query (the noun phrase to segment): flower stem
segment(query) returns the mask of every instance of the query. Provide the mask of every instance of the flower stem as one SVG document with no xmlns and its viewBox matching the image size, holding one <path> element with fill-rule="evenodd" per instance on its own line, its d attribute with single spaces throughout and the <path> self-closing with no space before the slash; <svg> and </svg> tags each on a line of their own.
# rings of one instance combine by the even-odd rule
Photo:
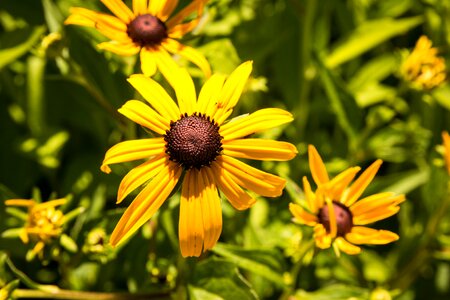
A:
<svg viewBox="0 0 450 300">
<path fill-rule="evenodd" d="M 13 298 L 16 299 L 24 298 L 29 299 L 65 299 L 69 300 L 73 299 L 98 300 L 124 300 L 128 299 L 132 300 L 143 299 L 170 299 L 170 292 L 148 293 L 133 294 L 129 293 L 113 293 L 91 292 L 78 291 L 64 290 L 61 289 L 57 291 L 53 292 L 49 292 L 36 290 L 18 289 L 13 292 Z"/>
</svg>

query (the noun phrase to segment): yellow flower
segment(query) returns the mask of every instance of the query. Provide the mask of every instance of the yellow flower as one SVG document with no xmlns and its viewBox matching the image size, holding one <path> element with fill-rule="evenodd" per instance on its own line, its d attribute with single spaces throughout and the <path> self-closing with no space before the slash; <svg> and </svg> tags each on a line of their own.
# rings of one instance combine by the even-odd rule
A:
<svg viewBox="0 0 450 300">
<path fill-rule="evenodd" d="M 298 223 L 314 227 L 314 235 L 316 246 L 322 249 L 328 248 L 332 245 L 337 255 L 342 251 L 348 254 L 358 254 L 362 249 L 355 245 L 366 244 L 386 244 L 399 239 L 398 235 L 390 231 L 373 229 L 363 226 L 386 218 L 397 213 L 401 209 L 398 205 L 405 200 L 404 195 L 395 195 L 391 191 L 372 195 L 359 200 L 364 191 L 373 179 L 382 163 L 381 159 L 377 160 L 370 166 L 350 185 L 360 168 L 356 167 L 349 168 L 330 180 L 324 164 L 320 156 L 314 146 L 310 145 L 308 149 L 310 170 L 318 189 L 313 192 L 307 178 L 303 177 L 303 182 L 306 201 L 306 210 L 298 204 L 291 203 L 289 208 Z"/>
<path fill-rule="evenodd" d="M 81 7 L 74 7 L 70 9 L 71 15 L 66 19 L 65 24 L 81 25 L 95 28 L 102 34 L 112 41 L 100 43 L 98 47 L 122 56 L 131 56 L 140 53 L 141 65 L 142 72 L 147 76 L 153 76 L 158 68 L 166 78 L 170 78 L 174 63 L 168 52 L 178 54 L 197 65 L 208 78 L 211 72 L 209 64 L 203 55 L 193 48 L 183 45 L 177 41 L 196 27 L 201 17 L 206 0 L 195 0 L 182 9 L 172 17 L 170 17 L 177 6 L 178 1 L 162 0 L 132 0 L 133 11 L 120 0 L 100 0 L 115 16 L 92 11 Z M 196 12 L 198 16 L 191 21 L 183 23 L 186 18 Z"/>
<path fill-rule="evenodd" d="M 450 176 L 450 136 L 448 132 L 447 131 L 443 131 L 445 132 L 442 132 L 442 136 L 444 149 L 444 157 L 447 170 L 447 171 Z"/>
<path fill-rule="evenodd" d="M 438 86 L 444 82 L 446 78 L 446 67 L 444 58 L 437 56 L 438 50 L 432 47 L 432 42 L 425 36 L 421 36 L 417 42 L 415 47 L 403 63 L 401 67 L 401 73 L 404 79 L 412 83 L 416 87 L 423 89 L 431 89 Z"/>
<path fill-rule="evenodd" d="M 55 207 L 62 205 L 66 203 L 66 199 L 62 198 L 41 203 L 37 203 L 35 200 L 25 199 L 14 199 L 6 200 L 5 205 L 12 206 L 28 207 L 28 216 L 25 224 L 21 231 L 20 236 L 21 239 L 26 245 L 31 239 L 37 241 L 37 242 L 32 251 L 35 254 L 43 255 L 43 247 L 54 238 L 60 236 L 62 232 L 62 226 L 64 223 L 64 214 L 59 210 L 55 209 Z"/>
<path fill-rule="evenodd" d="M 273 197 L 280 196 L 286 183 L 285 179 L 260 171 L 232 157 L 260 160 L 277 160 L 282 161 L 292 159 L 297 153 L 296 148 L 290 143 L 258 138 L 247 138 L 253 134 L 292 121 L 293 117 L 289 112 L 274 108 L 262 109 L 248 115 L 226 122 L 238 101 L 252 69 L 252 62 L 246 62 L 241 65 L 225 80 L 224 76 L 215 74 L 206 82 L 200 92 L 197 100 L 195 88 L 192 79 L 185 69 L 181 69 L 174 75 L 177 79 L 174 85 L 178 106 L 158 83 L 151 79 L 142 75 L 135 75 L 129 78 L 131 85 L 143 96 L 150 106 L 136 100 L 129 100 L 118 111 L 135 122 L 156 133 L 159 137 L 121 142 L 107 151 L 100 170 L 110 173 L 109 164 L 148 158 L 147 161 L 131 170 L 123 179 L 118 190 L 117 202 L 119 203 L 132 191 L 148 182 L 125 212 L 111 235 L 110 242 L 114 246 L 129 238 L 135 231 L 152 217 L 170 194 L 185 171 L 181 191 L 179 230 L 180 249 L 183 256 L 198 256 L 215 245 L 221 233 L 222 227 L 221 205 L 218 188 L 236 209 L 241 210 L 249 208 L 256 200 L 243 189 L 249 190 L 263 196 Z"/>
</svg>

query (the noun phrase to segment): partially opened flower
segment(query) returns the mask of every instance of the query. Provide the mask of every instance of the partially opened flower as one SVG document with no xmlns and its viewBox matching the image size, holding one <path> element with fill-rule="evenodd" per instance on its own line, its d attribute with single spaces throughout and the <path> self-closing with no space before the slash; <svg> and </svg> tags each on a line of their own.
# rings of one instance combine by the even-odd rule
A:
<svg viewBox="0 0 450 300">
<path fill-rule="evenodd" d="M 34 255 L 38 255 L 42 257 L 44 246 L 62 234 L 62 227 L 65 221 L 65 218 L 63 212 L 55 208 L 66 203 L 66 199 L 62 198 L 41 203 L 39 203 L 31 199 L 14 199 L 6 200 L 5 203 L 8 206 L 13 206 L 26 207 L 28 210 L 28 216 L 23 228 L 21 227 L 20 238 L 26 245 L 30 240 L 36 242 L 32 252 Z"/>
<path fill-rule="evenodd" d="M 165 0 L 132 0 L 132 10 L 125 5 L 121 0 L 100 0 L 115 16 L 92 11 L 81 7 L 74 7 L 70 9 L 71 15 L 66 19 L 65 24 L 81 25 L 95 28 L 102 34 L 112 41 L 100 43 L 98 47 L 122 56 L 132 56 L 140 53 L 141 65 L 142 72 L 147 76 L 153 76 L 158 68 L 167 79 L 173 69 L 174 62 L 168 52 L 180 55 L 198 66 L 208 78 L 211 72 L 209 64 L 203 55 L 193 48 L 181 44 L 178 40 L 191 31 L 198 25 L 206 0 L 194 0 L 173 16 L 172 15 L 179 1 Z M 195 13 L 196 17 L 184 23 L 188 17 Z"/>
<path fill-rule="evenodd" d="M 333 246 L 337 255 L 342 251 L 348 254 L 358 254 L 362 249 L 355 245 L 366 244 L 386 244 L 394 241 L 399 238 L 397 234 L 386 230 L 378 230 L 367 227 L 365 225 L 387 218 L 397 213 L 400 209 L 399 204 L 405 200 L 404 195 L 396 195 L 390 191 L 376 194 L 360 199 L 364 191 L 373 179 L 383 161 L 377 160 L 370 166 L 351 184 L 356 175 L 360 170 L 359 166 L 349 168 L 330 180 L 326 169 L 320 156 L 314 146 L 310 145 L 308 149 L 309 157 L 309 163 L 313 179 L 317 186 L 316 192 L 313 191 L 307 178 L 303 178 L 304 191 L 306 200 L 305 207 L 291 203 L 289 207 L 295 221 L 299 223 L 314 227 L 314 238 L 317 247 L 323 249 Z"/>
<path fill-rule="evenodd" d="M 421 36 L 417 42 L 414 49 L 404 61 L 401 67 L 401 73 L 404 79 L 409 82 L 414 86 L 420 89 L 431 89 L 440 85 L 446 80 L 446 67 L 444 58 L 438 56 L 438 49 L 432 47 L 432 42 L 425 36 Z"/>
<path fill-rule="evenodd" d="M 450 136 L 448 132 L 447 131 L 443 131 L 445 132 L 442 132 L 442 136 L 444 149 L 444 156 L 446 168 L 449 175 L 450 175 Z"/>
<path fill-rule="evenodd" d="M 178 106 L 160 85 L 152 79 L 139 75 L 132 76 L 129 81 L 151 106 L 133 99 L 125 103 L 118 111 L 135 122 L 154 132 L 159 137 L 121 142 L 107 151 L 101 169 L 108 174 L 111 170 L 108 165 L 121 162 L 143 159 L 147 161 L 131 170 L 123 179 L 119 188 L 117 199 L 118 204 L 131 192 L 140 186 L 146 184 L 125 212 L 112 233 L 110 241 L 113 246 L 121 243 L 152 217 L 171 193 L 184 172 L 181 193 L 179 227 L 179 237 L 182 256 L 196 256 L 213 247 L 219 238 L 222 228 L 221 206 L 218 188 L 236 209 L 245 210 L 254 204 L 255 199 L 244 190 L 248 190 L 263 196 L 274 197 L 281 195 L 286 181 L 280 177 L 261 171 L 238 160 L 233 157 L 260 160 L 290 160 L 297 154 L 295 146 L 286 142 L 248 137 L 253 134 L 292 121 L 292 115 L 286 111 L 274 108 L 262 109 L 240 118 L 225 122 L 232 112 L 239 99 L 252 68 L 251 61 L 241 64 L 226 80 L 224 76 L 215 74 L 205 83 L 197 99 L 193 81 L 185 69 L 180 69 L 176 74 L 177 78 L 175 88 Z"/>
</svg>

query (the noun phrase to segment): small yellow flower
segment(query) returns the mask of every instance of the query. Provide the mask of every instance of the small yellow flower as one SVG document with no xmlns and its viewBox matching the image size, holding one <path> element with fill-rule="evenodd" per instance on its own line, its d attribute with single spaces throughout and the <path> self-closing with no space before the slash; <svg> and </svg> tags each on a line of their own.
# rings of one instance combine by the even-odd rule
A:
<svg viewBox="0 0 450 300">
<path fill-rule="evenodd" d="M 414 86 L 420 89 L 428 90 L 438 86 L 444 82 L 446 78 L 446 67 L 444 58 L 437 56 L 438 50 L 432 47 L 432 42 L 425 36 L 421 36 L 417 42 L 414 49 L 404 61 L 401 67 L 401 73 L 404 79 L 409 82 Z"/>
<path fill-rule="evenodd" d="M 44 245 L 48 243 L 53 239 L 60 236 L 62 232 L 62 226 L 64 223 L 64 214 L 55 208 L 66 203 L 66 199 L 62 198 L 41 203 L 37 203 L 35 200 L 29 199 L 14 199 L 6 200 L 5 203 L 8 206 L 13 206 L 28 207 L 28 216 L 25 224 L 21 231 L 20 236 L 21 240 L 26 244 L 30 241 L 30 239 L 37 242 L 32 251 L 35 255 L 37 254 L 42 257 Z"/>
<path fill-rule="evenodd" d="M 70 9 L 71 15 L 66 19 L 65 24 L 71 24 L 96 28 L 102 34 L 112 41 L 98 44 L 99 49 L 106 50 L 122 56 L 132 56 L 140 53 L 141 65 L 142 72 L 147 76 L 153 76 L 158 68 L 169 81 L 174 63 L 168 52 L 180 55 L 198 66 L 208 78 L 211 72 L 209 64 L 203 55 L 194 49 L 176 41 L 193 30 L 198 25 L 206 0 L 195 0 L 171 17 L 179 1 L 163 0 L 132 0 L 132 10 L 120 0 L 100 0 L 115 16 L 92 11 L 81 7 L 74 7 Z M 182 22 L 195 12 L 197 17 L 185 23 Z"/>
<path fill-rule="evenodd" d="M 442 132 L 442 136 L 444 149 L 444 157 L 447 170 L 447 171 L 450 176 L 450 136 L 448 132 L 447 131 L 443 131 L 445 132 Z"/>
<path fill-rule="evenodd" d="M 254 134 L 292 121 L 293 117 L 289 112 L 274 108 L 262 109 L 243 117 L 226 122 L 238 101 L 252 69 L 252 62 L 246 62 L 239 66 L 228 78 L 218 74 L 213 75 L 204 85 L 197 98 L 193 81 L 185 69 L 181 69 L 173 75 L 177 77 L 173 87 L 178 101 L 178 106 L 167 93 L 156 81 L 142 75 L 132 76 L 129 81 L 145 99 L 150 106 L 136 100 L 126 102 L 119 112 L 135 122 L 156 133 L 159 137 L 121 142 L 107 151 L 100 170 L 110 173 L 110 164 L 142 159 L 149 159 L 130 171 L 123 179 L 120 185 L 117 199 L 119 203 L 131 192 L 140 186 L 145 185 L 125 212 L 111 235 L 110 242 L 114 247 L 129 237 L 155 214 L 182 177 L 179 226 L 179 237 L 182 256 L 199 256 L 202 252 L 212 248 L 219 238 L 222 228 L 222 213 L 218 189 L 237 210 L 245 210 L 257 201 L 245 191 L 249 190 L 263 196 L 274 197 L 280 196 L 286 183 L 283 179 L 250 166 L 234 158 L 283 161 L 292 159 L 297 153 L 295 146 L 285 142 L 249 137 Z"/>
<path fill-rule="evenodd" d="M 318 189 L 313 192 L 307 178 L 303 178 L 304 189 L 306 200 L 305 209 L 300 205 L 291 203 L 289 208 L 298 223 L 314 227 L 314 235 L 316 246 L 322 249 L 333 247 L 337 255 L 342 251 L 351 255 L 360 253 L 361 248 L 355 245 L 366 244 L 386 244 L 399 239 L 398 235 L 390 231 L 373 229 L 363 226 L 386 218 L 397 213 L 401 209 L 398 205 L 405 200 L 404 195 L 395 195 L 391 192 L 387 192 L 376 194 L 359 199 L 363 192 L 373 179 L 382 163 L 381 159 L 377 160 L 370 166 L 350 185 L 356 175 L 360 170 L 359 166 L 349 168 L 330 180 L 324 164 L 320 156 L 314 146 L 310 145 L 308 149 L 310 170 Z"/>
</svg>

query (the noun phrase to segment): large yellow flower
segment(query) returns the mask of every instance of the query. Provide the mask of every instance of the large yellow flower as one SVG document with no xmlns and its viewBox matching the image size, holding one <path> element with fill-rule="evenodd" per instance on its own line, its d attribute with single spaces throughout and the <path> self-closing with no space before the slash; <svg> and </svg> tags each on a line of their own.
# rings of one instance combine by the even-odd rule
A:
<svg viewBox="0 0 450 300">
<path fill-rule="evenodd" d="M 193 48 L 180 44 L 177 40 L 193 30 L 197 25 L 201 16 L 206 0 L 195 0 L 170 18 L 178 4 L 178 0 L 132 0 L 133 11 L 129 9 L 121 0 L 100 0 L 115 16 L 92 11 L 81 7 L 74 7 L 70 9 L 71 14 L 64 23 L 92 27 L 96 29 L 112 41 L 100 43 L 97 47 L 124 56 L 131 56 L 140 53 L 141 65 L 142 72 L 148 76 L 152 76 L 158 68 L 168 79 L 173 67 L 169 67 L 174 64 L 168 52 L 178 54 L 196 64 L 208 78 L 211 72 L 209 64 L 203 55 Z M 186 18 L 196 12 L 198 16 L 188 22 L 182 23 Z"/>
<path fill-rule="evenodd" d="M 445 132 L 442 132 L 442 136 L 444 149 L 444 156 L 446 168 L 449 175 L 450 175 L 450 136 L 448 132 L 447 131 L 443 131 Z"/>
<path fill-rule="evenodd" d="M 314 227 L 314 235 L 316 246 L 322 249 L 328 248 L 332 245 L 337 255 L 342 251 L 348 254 L 358 254 L 362 249 L 355 245 L 364 244 L 386 244 L 399 239 L 398 235 L 390 231 L 373 229 L 363 226 L 372 223 L 384 219 L 397 213 L 400 209 L 398 205 L 405 200 L 404 195 L 394 195 L 391 191 L 372 195 L 359 200 L 364 191 L 373 179 L 383 161 L 377 160 L 370 166 L 349 186 L 360 169 L 359 167 L 353 167 L 344 171 L 331 180 L 320 156 L 314 146 L 310 145 L 308 149 L 310 170 L 318 189 L 313 192 L 307 178 L 303 178 L 304 191 L 306 200 L 305 209 L 300 205 L 291 203 L 289 208 L 298 223 Z"/>
<path fill-rule="evenodd" d="M 274 197 L 281 195 L 286 180 L 256 169 L 232 157 L 260 160 L 290 160 L 298 153 L 291 143 L 248 137 L 253 134 L 292 121 L 292 115 L 286 111 L 274 108 L 262 109 L 240 118 L 225 122 L 232 112 L 237 103 L 252 69 L 252 62 L 246 62 L 241 65 L 225 80 L 224 76 L 215 73 L 204 85 L 197 99 L 193 81 L 185 69 L 181 69 L 172 76 L 176 77 L 174 88 L 178 102 L 178 106 L 158 83 L 151 79 L 142 75 L 135 75 L 129 78 L 131 85 L 143 96 L 150 106 L 136 100 L 129 100 L 118 111 L 135 122 L 156 133 L 159 137 L 121 142 L 107 151 L 100 170 L 110 173 L 109 164 L 148 158 L 147 161 L 131 170 L 123 179 L 119 187 L 117 200 L 118 204 L 131 192 L 138 187 L 147 183 L 124 213 L 113 232 L 110 241 L 113 246 L 125 240 L 153 216 L 175 187 L 184 169 L 185 173 L 181 189 L 179 228 L 179 237 L 182 256 L 198 256 L 215 245 L 222 231 L 222 220 L 220 199 L 218 193 L 218 188 L 236 209 L 241 210 L 249 208 L 256 200 L 243 189 L 249 190 L 263 196 Z"/>
</svg>

